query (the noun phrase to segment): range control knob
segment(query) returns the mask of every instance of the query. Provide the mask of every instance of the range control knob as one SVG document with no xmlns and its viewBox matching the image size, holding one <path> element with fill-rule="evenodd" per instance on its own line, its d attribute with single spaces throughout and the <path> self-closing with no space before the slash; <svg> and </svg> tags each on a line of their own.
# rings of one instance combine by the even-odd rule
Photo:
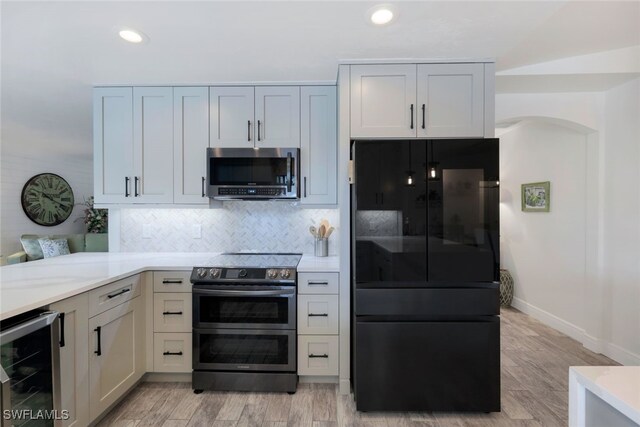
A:
<svg viewBox="0 0 640 427">
<path fill-rule="evenodd" d="M 197 276 L 200 278 L 205 278 L 207 274 L 207 270 L 203 268 L 198 268 L 196 271 Z"/>
<path fill-rule="evenodd" d="M 282 269 L 280 272 L 280 276 L 284 279 L 288 279 L 290 277 L 291 273 L 289 269 Z"/>
<path fill-rule="evenodd" d="M 247 271 L 245 269 L 241 269 L 239 272 L 239 277 L 243 278 L 247 276 Z"/>
<path fill-rule="evenodd" d="M 274 269 L 268 269 L 267 272 L 267 277 L 270 279 L 276 279 L 278 275 L 278 271 Z"/>
<path fill-rule="evenodd" d="M 221 271 L 220 269 L 216 268 L 212 268 L 209 270 L 209 274 L 211 278 L 216 279 L 220 277 Z"/>
</svg>

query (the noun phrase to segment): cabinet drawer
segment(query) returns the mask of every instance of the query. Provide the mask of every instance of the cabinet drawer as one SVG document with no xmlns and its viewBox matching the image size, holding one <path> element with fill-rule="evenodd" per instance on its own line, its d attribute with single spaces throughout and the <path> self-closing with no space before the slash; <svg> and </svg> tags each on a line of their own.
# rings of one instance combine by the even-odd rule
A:
<svg viewBox="0 0 640 427">
<path fill-rule="evenodd" d="M 156 293 L 154 296 L 154 332 L 191 332 L 192 328 L 192 295 L 185 293 Z"/>
<path fill-rule="evenodd" d="M 320 334 L 325 335 L 338 333 L 338 295 L 298 295 L 298 334 Z"/>
<path fill-rule="evenodd" d="M 322 336 L 324 335 L 308 336 L 302 335 L 298 337 L 298 375 L 305 375 L 321 376 L 328 375 L 338 375 L 339 358 L 338 349 L 338 336 Z"/>
<path fill-rule="evenodd" d="M 339 273 L 334 273 L 324 272 L 322 273 L 299 273 L 298 280 L 298 294 L 338 294 L 339 277 Z"/>
<path fill-rule="evenodd" d="M 154 372 L 192 372 L 192 333 L 154 333 Z"/>
<path fill-rule="evenodd" d="M 93 290 L 89 292 L 89 317 L 95 316 L 122 303 L 130 300 L 140 295 L 140 275 L 135 275 L 109 284 Z"/>
<path fill-rule="evenodd" d="M 153 284 L 154 292 L 191 292 L 190 271 L 155 271 L 153 274 Z"/>
</svg>

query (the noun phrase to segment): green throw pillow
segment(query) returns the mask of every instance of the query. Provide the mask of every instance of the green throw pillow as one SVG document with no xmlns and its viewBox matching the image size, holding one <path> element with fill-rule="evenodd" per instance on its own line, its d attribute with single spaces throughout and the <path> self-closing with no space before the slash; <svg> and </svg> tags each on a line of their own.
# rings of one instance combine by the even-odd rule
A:
<svg viewBox="0 0 640 427">
<path fill-rule="evenodd" d="M 23 248 L 26 254 L 28 261 L 43 259 L 44 257 L 41 247 L 38 241 L 38 236 L 28 235 L 23 235 L 20 240 Z"/>
</svg>

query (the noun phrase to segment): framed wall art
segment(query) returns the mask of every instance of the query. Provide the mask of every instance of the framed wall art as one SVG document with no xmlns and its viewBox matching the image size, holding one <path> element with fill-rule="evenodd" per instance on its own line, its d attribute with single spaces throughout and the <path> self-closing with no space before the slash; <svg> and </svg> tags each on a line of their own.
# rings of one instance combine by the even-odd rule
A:
<svg viewBox="0 0 640 427">
<path fill-rule="evenodd" d="M 521 191 L 522 211 L 527 212 L 550 212 L 550 181 L 545 182 L 541 182 L 522 184 Z"/>
</svg>

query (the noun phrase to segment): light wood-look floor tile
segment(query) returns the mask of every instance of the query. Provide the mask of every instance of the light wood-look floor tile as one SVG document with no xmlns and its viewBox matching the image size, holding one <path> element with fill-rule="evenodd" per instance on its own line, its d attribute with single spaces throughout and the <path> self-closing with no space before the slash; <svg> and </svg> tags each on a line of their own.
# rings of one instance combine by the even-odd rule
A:
<svg viewBox="0 0 640 427">
<path fill-rule="evenodd" d="M 514 309 L 508 309 L 501 312 L 501 392 L 502 412 L 489 414 L 479 413 L 395 413 L 357 412 L 353 397 L 338 394 L 336 385 L 328 384 L 300 384 L 294 396 L 284 393 L 245 393 L 205 391 L 201 394 L 194 394 L 188 383 L 144 383 L 135 388 L 100 422 L 98 426 L 139 427 L 147 426 L 178 427 L 393 427 L 543 427 L 567 426 L 568 372 L 570 365 L 617 365 L 603 355 L 590 352 L 578 342 Z"/>
</svg>

